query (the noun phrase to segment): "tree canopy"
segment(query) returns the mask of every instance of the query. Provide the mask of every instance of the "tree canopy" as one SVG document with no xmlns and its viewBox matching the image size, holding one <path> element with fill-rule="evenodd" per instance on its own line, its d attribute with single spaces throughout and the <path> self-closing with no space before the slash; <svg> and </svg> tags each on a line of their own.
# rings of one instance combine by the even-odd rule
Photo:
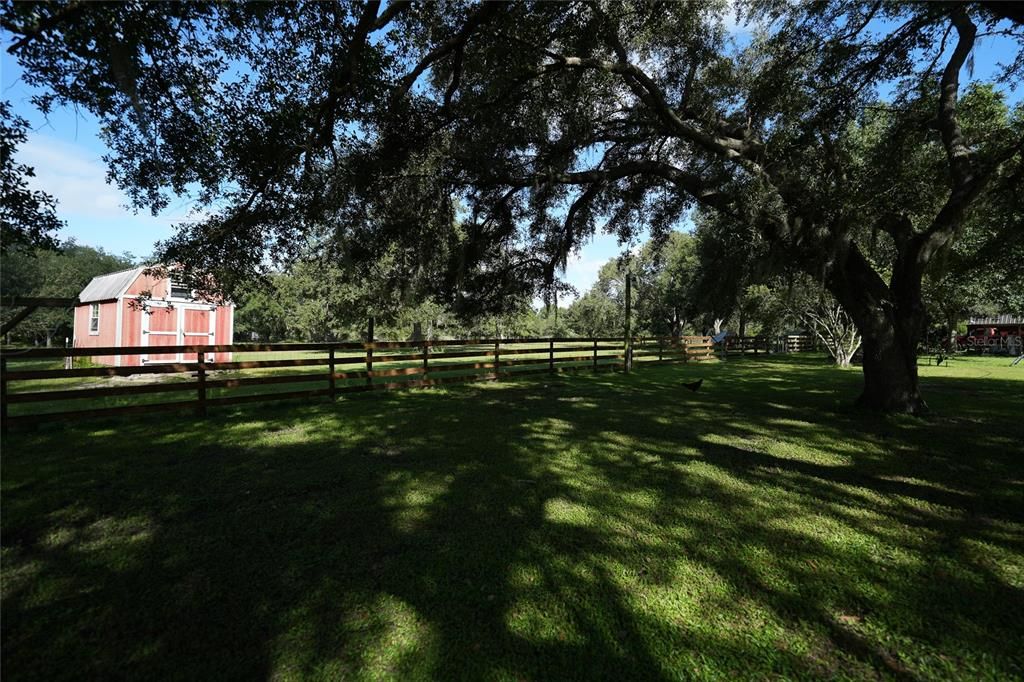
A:
<svg viewBox="0 0 1024 682">
<path fill-rule="evenodd" d="M 27 140 L 28 121 L 22 117 L 13 115 L 9 101 L 0 101 L 0 202 L 0 252 L 6 253 L 14 249 L 29 250 L 36 248 L 54 248 L 58 244 L 56 233 L 64 224 L 56 215 L 56 203 L 53 197 L 45 192 L 31 189 L 28 179 L 34 176 L 34 168 L 17 162 L 15 158 L 17 148 Z"/>
<path fill-rule="evenodd" d="M 955 241 L 973 205 L 998 187 L 1024 146 L 1020 115 L 972 128 L 962 122 L 961 76 L 980 35 L 996 33 L 1020 45 L 1022 19 L 1001 3 L 935 4 L 839 1 L 801 4 L 755 0 L 739 6 L 761 24 L 748 43 L 736 45 L 724 27 L 727 3 L 429 3 L 161 4 L 7 3 L 3 25 L 17 37 L 11 47 L 31 83 L 45 88 L 40 107 L 71 101 L 92 111 L 104 121 L 112 175 L 138 206 L 160 210 L 171 195 L 190 192 L 213 212 L 207 219 L 182 228 L 163 253 L 229 288 L 249 275 L 312 248 L 354 268 L 388 255 L 399 263 L 405 282 L 470 311 L 494 310 L 539 288 L 554 293 L 565 261 L 599 226 L 629 241 L 645 229 L 660 241 L 696 206 L 757 234 L 772 252 L 823 283 L 852 317 L 865 339 L 865 405 L 909 412 L 924 408 L 917 387 L 915 354 L 924 318 L 920 286 L 929 264 Z M 1024 63 L 1019 54 L 997 77 L 997 85 L 1019 80 Z M 873 128 L 867 118 L 877 105 L 887 112 Z"/>
<path fill-rule="evenodd" d="M 31 249 L 19 248 L 6 251 L 0 260 L 0 289 L 5 297 L 33 297 L 76 298 L 93 277 L 132 267 L 135 259 L 129 254 L 117 255 L 71 241 L 51 247 Z M 49 345 L 55 341 L 61 344 L 73 335 L 73 315 L 71 309 L 45 308 L 36 311 L 20 323 L 10 334 L 12 338 L 25 342 Z M 16 309 L 3 308 L 4 322 L 16 313 Z"/>
</svg>

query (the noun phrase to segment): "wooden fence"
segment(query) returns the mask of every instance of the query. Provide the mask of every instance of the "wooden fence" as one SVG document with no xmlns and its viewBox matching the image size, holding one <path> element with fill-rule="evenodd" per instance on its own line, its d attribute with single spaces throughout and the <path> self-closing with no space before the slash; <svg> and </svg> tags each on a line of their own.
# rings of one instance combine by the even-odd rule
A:
<svg viewBox="0 0 1024 682">
<path fill-rule="evenodd" d="M 759 352 L 766 353 L 771 351 L 771 342 L 769 338 L 760 336 L 753 337 L 747 336 L 734 336 L 725 338 L 724 349 L 726 355 L 744 355 L 748 353 L 752 353 L 756 356 Z"/>
<path fill-rule="evenodd" d="M 777 342 L 778 352 L 786 353 L 812 351 L 816 346 L 815 338 L 811 335 L 807 334 L 799 334 L 797 335 L 789 335 L 779 337 Z"/>
<path fill-rule="evenodd" d="M 178 353 L 196 358 L 191 362 L 152 363 L 141 367 L 94 366 L 74 368 L 18 368 L 19 363 L 43 364 L 71 358 L 92 358 L 152 353 L 154 348 L 138 347 L 31 349 L 9 349 L 0 356 L 0 405 L 3 427 L 114 415 L 183 410 L 205 417 L 208 407 L 260 401 L 324 396 L 333 399 L 340 394 L 484 380 L 541 373 L 622 368 L 626 363 L 626 349 L 622 338 L 488 339 L 350 343 L 254 344 L 159 347 L 162 354 Z M 645 339 L 635 342 L 630 353 L 639 362 L 699 361 L 714 357 L 711 337 L 684 337 L 677 339 Z M 257 358 L 209 363 L 208 353 L 228 353 Z M 82 401 L 123 403 L 128 396 L 130 403 L 83 408 Z M 166 395 L 188 397 L 182 400 L 149 402 Z M 147 377 L 151 380 L 129 386 L 127 378 Z M 275 386 L 283 390 L 251 392 L 253 387 Z M 99 378 L 103 385 L 80 385 L 89 378 Z M 75 386 L 51 388 L 54 379 Z M 292 356 L 259 359 L 265 355 Z M 277 373 L 294 367 L 297 371 Z"/>
<path fill-rule="evenodd" d="M 772 352 L 777 353 L 787 353 L 811 351 L 816 349 L 816 342 L 813 336 L 806 334 L 794 334 L 775 337 L 755 336 L 730 336 L 725 339 L 723 350 L 727 356 L 766 353 Z"/>
<path fill-rule="evenodd" d="M 710 336 L 685 336 L 681 337 L 668 337 L 640 338 L 635 340 L 633 347 L 633 358 L 640 361 L 680 362 L 709 360 L 714 358 L 714 344 Z"/>
</svg>

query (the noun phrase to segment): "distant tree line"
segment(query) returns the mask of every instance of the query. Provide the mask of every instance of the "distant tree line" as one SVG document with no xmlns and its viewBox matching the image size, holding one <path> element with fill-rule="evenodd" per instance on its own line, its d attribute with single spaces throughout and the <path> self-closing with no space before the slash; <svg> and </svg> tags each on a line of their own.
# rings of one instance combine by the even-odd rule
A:
<svg viewBox="0 0 1024 682">
<path fill-rule="evenodd" d="M 0 291 L 3 297 L 77 297 L 93 277 L 133 267 L 136 259 L 130 254 L 115 255 L 98 248 L 93 248 L 70 241 L 52 248 L 27 249 L 23 248 L 7 249 L 0 258 Z M 73 334 L 73 314 L 71 309 L 40 308 L 23 320 L 9 333 L 3 342 L 36 345 L 63 345 L 65 339 L 71 339 Z M 18 312 L 16 308 L 4 306 L 0 317 L 5 322 Z"/>
<path fill-rule="evenodd" d="M 637 336 L 666 337 L 727 331 L 738 335 L 774 337 L 797 331 L 814 335 L 839 365 L 847 365 L 860 345 L 860 335 L 845 309 L 815 280 L 801 271 L 772 265 L 754 233 L 738 238 L 735 229 L 721 229 L 712 215 L 703 214 L 692 233 L 673 231 L 662 240 L 651 240 L 601 265 L 596 281 L 567 305 L 538 305 L 538 300 L 521 297 L 508 303 L 504 313 L 467 316 L 438 299 L 402 296 L 400 287 L 379 272 L 355 281 L 339 264 L 315 258 L 303 259 L 242 289 L 236 301 L 236 341 L 327 341 L 365 338 L 369 316 L 374 316 L 376 339 L 579 336 L 584 337 L 621 337 L 625 329 L 625 274 L 631 274 L 632 329 Z M 974 255 L 981 250 L 976 244 L 965 249 L 972 257 L 949 255 L 943 267 L 924 281 L 930 333 L 925 342 L 939 346 L 953 335 L 970 315 L 1020 311 L 1024 305 L 1024 291 L 996 264 L 979 261 Z M 998 214 L 994 211 L 979 215 L 967 223 L 965 240 L 989 242 L 998 231 L 986 227 Z M 995 258 L 1010 262 L 1024 254 L 1019 242 L 1004 243 Z"/>
</svg>

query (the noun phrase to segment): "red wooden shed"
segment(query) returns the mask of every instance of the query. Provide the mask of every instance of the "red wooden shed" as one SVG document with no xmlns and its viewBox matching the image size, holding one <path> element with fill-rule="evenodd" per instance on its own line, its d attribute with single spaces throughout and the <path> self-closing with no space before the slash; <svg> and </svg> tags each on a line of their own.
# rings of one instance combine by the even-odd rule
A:
<svg viewBox="0 0 1024 682">
<path fill-rule="evenodd" d="M 156 277 L 146 274 L 144 266 L 93 278 L 81 293 L 74 312 L 74 347 L 152 347 L 186 345 L 224 345 L 232 343 L 234 306 L 230 303 L 198 301 L 188 288 L 177 284 L 172 277 Z M 165 362 L 195 362 L 195 354 L 154 352 L 145 354 L 98 356 L 92 358 L 95 363 L 119 366 L 134 366 Z M 208 353 L 206 362 L 227 362 L 231 360 L 231 353 Z M 138 304 L 138 296 L 148 291 L 144 308 Z"/>
</svg>

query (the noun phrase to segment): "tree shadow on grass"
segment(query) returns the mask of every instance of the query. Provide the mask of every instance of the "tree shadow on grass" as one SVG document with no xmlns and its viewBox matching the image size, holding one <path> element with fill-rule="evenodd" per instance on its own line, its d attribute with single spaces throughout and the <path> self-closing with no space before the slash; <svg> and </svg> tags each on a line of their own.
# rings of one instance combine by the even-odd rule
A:
<svg viewBox="0 0 1024 682">
<path fill-rule="evenodd" d="M 967 437 L 960 424 L 875 418 L 836 407 L 850 380 L 809 364 L 778 364 L 645 368 L 631 376 L 597 375 L 360 397 L 333 405 L 275 406 L 197 422 L 185 419 L 39 432 L 7 441 L 3 485 L 3 665 L 10 679 L 106 678 L 607 678 L 892 676 L 933 678 L 1018 675 L 1022 639 L 1021 594 L 1011 572 L 1021 561 L 1020 461 L 994 448 L 960 461 L 926 450 L 935 439 L 955 449 Z M 1008 438 L 1015 426 L 982 406 L 983 438 Z M 706 391 L 681 392 L 679 382 L 707 376 Z"/>
</svg>

